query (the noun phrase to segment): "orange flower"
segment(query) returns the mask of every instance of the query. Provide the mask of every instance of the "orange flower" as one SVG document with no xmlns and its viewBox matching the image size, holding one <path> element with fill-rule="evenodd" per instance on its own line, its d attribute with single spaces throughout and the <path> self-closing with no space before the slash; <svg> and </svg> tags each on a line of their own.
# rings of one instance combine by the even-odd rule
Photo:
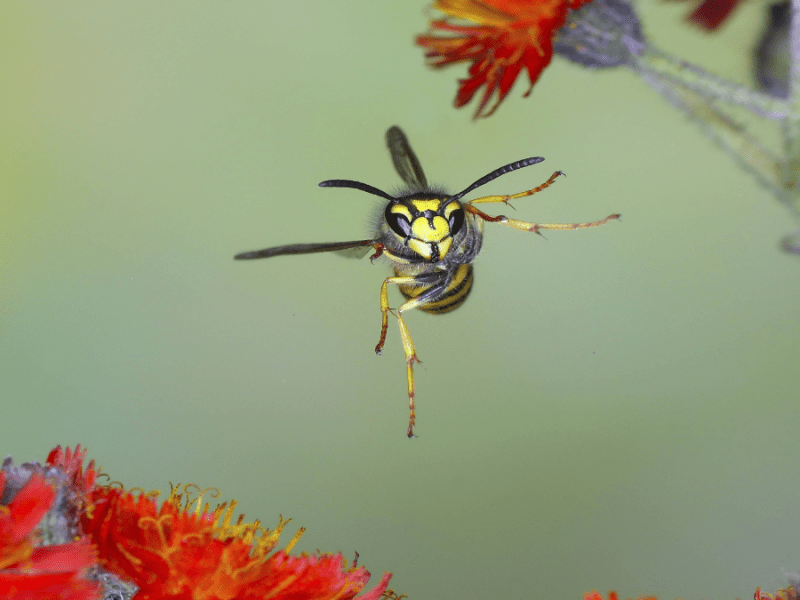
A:
<svg viewBox="0 0 800 600">
<path fill-rule="evenodd" d="M 287 521 L 281 521 L 275 531 L 264 530 L 258 523 L 243 523 L 243 517 L 231 525 L 235 501 L 226 510 L 225 503 L 210 513 L 207 505 L 201 509 L 202 497 L 198 499 L 196 509 L 190 512 L 175 489 L 169 499 L 158 506 L 152 495 L 135 494 L 116 488 L 95 488 L 91 495 L 93 512 L 82 520 L 83 529 L 98 547 L 100 565 L 123 578 L 131 580 L 140 588 L 135 599 L 215 600 L 271 598 L 275 600 L 348 600 L 354 598 L 367 584 L 371 574 L 364 568 L 347 568 L 345 559 L 339 554 L 308 555 L 292 556 L 287 553 L 302 531 L 292 540 L 286 550 L 271 554 Z M 385 592 L 391 575 L 387 573 L 373 590 L 361 596 L 359 600 L 376 600 Z"/>
<path fill-rule="evenodd" d="M 553 38 L 557 30 L 564 25 L 569 9 L 577 8 L 591 0 L 436 0 L 433 7 L 451 17 L 474 22 L 475 26 L 454 24 L 445 19 L 432 21 L 433 34 L 418 36 L 417 43 L 427 49 L 426 56 L 431 66 L 439 68 L 458 62 L 471 62 L 468 78 L 461 80 L 455 101 L 455 107 L 461 107 L 468 103 L 481 87 L 485 88 L 474 118 L 491 115 L 508 93 L 523 68 L 527 69 L 530 86 L 524 95 L 528 96 L 543 70 L 549 64 L 553 54 Z M 496 95 L 494 105 L 485 112 L 488 101 Z"/>
<path fill-rule="evenodd" d="M 36 547 L 35 529 L 50 508 L 55 498 L 55 492 L 40 472 L 34 472 L 27 481 L 16 492 L 7 505 L 0 505 L 0 598 L 11 600 L 91 600 L 101 597 L 98 586 L 83 579 L 86 572 L 94 563 L 95 551 L 85 539 L 64 544 Z M 6 485 L 6 473 L 0 470 L 0 496 L 13 493 Z"/>
</svg>

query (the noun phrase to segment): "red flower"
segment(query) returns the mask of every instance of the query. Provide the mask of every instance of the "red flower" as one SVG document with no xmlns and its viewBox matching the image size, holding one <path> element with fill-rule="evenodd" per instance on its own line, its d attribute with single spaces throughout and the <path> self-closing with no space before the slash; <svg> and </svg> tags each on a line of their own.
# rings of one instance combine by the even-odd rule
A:
<svg viewBox="0 0 800 600">
<path fill-rule="evenodd" d="M 88 463 L 85 472 L 82 464 L 86 454 L 86 450 L 81 450 L 81 446 L 77 445 L 73 453 L 69 447 L 64 451 L 60 445 L 51 451 L 46 460 L 46 465 L 60 468 L 67 475 L 70 489 L 75 494 L 85 498 L 93 487 L 97 476 L 95 469 L 95 464 L 93 460 Z"/>
<path fill-rule="evenodd" d="M 689 15 L 688 19 L 700 26 L 708 30 L 716 29 L 734 10 L 741 0 L 705 0 Z"/>
<path fill-rule="evenodd" d="M 152 494 L 133 494 L 117 488 L 95 486 L 96 472 L 92 461 L 83 469 L 85 453 L 78 445 L 74 451 L 57 447 L 49 455 L 45 465 L 31 464 L 16 468 L 7 462 L 0 471 L 0 497 L 6 497 L 7 506 L 0 505 L 0 598 L 12 600 L 93 600 L 103 596 L 99 584 L 82 579 L 91 567 L 102 567 L 108 572 L 99 574 L 104 583 L 112 574 L 137 586 L 136 600 L 261 600 L 351 600 L 365 588 L 371 575 L 364 567 L 348 566 L 341 554 L 289 556 L 288 552 L 303 532 L 302 528 L 283 551 L 273 552 L 286 521 L 282 520 L 274 531 L 265 530 L 258 522 L 245 523 L 242 515 L 235 523 L 231 522 L 236 503 L 224 504 L 212 511 L 202 503 L 202 494 L 191 502 L 176 488 L 160 508 Z M 392 574 L 385 573 L 378 585 L 357 600 L 399 599 L 387 586 Z M 44 535 L 55 545 L 37 547 Z M 56 545 L 53 540 L 59 540 L 78 540 Z M 197 501 L 194 511 L 187 510 Z M 187 494 L 192 485 L 183 488 Z"/>
<path fill-rule="evenodd" d="M 592 591 L 592 592 L 584 594 L 584 600 L 603 600 L 602 595 L 596 591 Z M 618 596 L 616 592 L 611 590 L 608 595 L 609 600 L 618 600 Z M 648 596 L 639 598 L 638 600 L 656 600 L 658 599 L 652 596 Z"/>
<path fill-rule="evenodd" d="M 591 0 L 436 0 L 434 7 L 448 16 L 473 22 L 476 26 L 454 24 L 445 19 L 431 21 L 432 34 L 419 36 L 416 42 L 427 49 L 426 56 L 431 66 L 439 68 L 458 62 L 471 62 L 468 78 L 461 80 L 455 101 L 455 107 L 461 107 L 468 103 L 481 87 L 485 88 L 474 118 L 491 115 L 508 93 L 523 68 L 527 69 L 530 85 L 524 96 L 528 95 L 544 69 L 550 63 L 553 53 L 553 38 L 557 30 L 564 25 L 569 9 L 577 8 Z M 496 94 L 496 99 L 492 107 L 485 111 L 488 102 Z"/>
<path fill-rule="evenodd" d="M 768 594 L 761 591 L 760 587 L 757 587 L 754 596 L 754 600 L 798 600 L 800 595 L 795 587 L 791 586 L 787 588 L 778 590 L 775 594 Z"/>
<path fill-rule="evenodd" d="M 283 550 L 270 555 L 286 522 L 282 521 L 275 531 L 265 531 L 258 523 L 246 524 L 241 517 L 233 526 L 230 522 L 235 502 L 225 511 L 225 505 L 210 513 L 207 507 L 190 512 L 181 507 L 180 496 L 175 493 L 159 507 L 153 497 L 142 494 L 135 495 L 116 488 L 96 488 L 91 495 L 93 513 L 82 520 L 83 528 L 98 548 L 100 565 L 121 577 L 131 580 L 138 586 L 137 600 L 175 599 L 213 600 L 270 598 L 276 600 L 350 600 L 366 586 L 371 574 L 364 568 L 346 568 L 346 562 L 340 554 L 290 556 Z M 387 573 L 373 590 L 361 596 L 359 600 L 376 600 L 385 592 L 391 575 Z"/>
<path fill-rule="evenodd" d="M 94 549 L 85 539 L 65 544 L 36 547 L 35 529 L 52 505 L 55 495 L 53 488 L 46 483 L 42 473 L 35 472 L 5 507 L 0 504 L 0 597 L 10 600 L 91 600 L 101 597 L 98 586 L 83 579 L 85 572 L 93 565 L 95 557 Z M 6 474 L 0 470 L 0 497 L 5 490 Z"/>
</svg>

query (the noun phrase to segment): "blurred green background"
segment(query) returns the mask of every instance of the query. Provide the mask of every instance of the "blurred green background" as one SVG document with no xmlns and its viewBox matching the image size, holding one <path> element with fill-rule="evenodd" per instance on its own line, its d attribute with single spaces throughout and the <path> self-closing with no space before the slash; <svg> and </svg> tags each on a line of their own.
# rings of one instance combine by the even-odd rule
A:
<svg viewBox="0 0 800 600">
<path fill-rule="evenodd" d="M 494 117 L 476 122 L 451 102 L 466 67 L 429 71 L 413 41 L 432 15 L 424 0 L 314 2 L 21 2 L 6 4 L 0 28 L 0 403 L 0 450 L 18 460 L 43 460 L 52 446 L 83 444 L 106 471 L 129 486 L 168 489 L 169 481 L 220 487 L 249 516 L 274 526 L 280 513 L 307 529 L 297 549 L 355 552 L 375 576 L 393 571 L 392 587 L 414 599 L 545 598 L 580 599 L 583 591 L 617 589 L 622 596 L 655 594 L 662 598 L 748 598 L 758 584 L 770 590 L 785 584 L 781 569 L 800 566 L 797 458 L 800 258 L 781 253 L 777 242 L 794 227 L 786 211 L 689 123 L 626 71 L 590 72 L 556 58 L 527 100 L 520 82 Z M 417 370 L 419 439 L 407 440 L 404 360 L 394 321 L 382 359 L 373 354 L 380 327 L 378 292 L 387 267 L 325 254 L 237 264 L 234 253 L 278 244 L 363 238 L 378 200 L 357 191 L 318 189 L 325 178 L 355 178 L 392 192 L 399 182 L 384 146 L 383 133 L 393 123 L 404 127 L 431 180 L 460 189 L 501 164 L 532 155 L 546 156 L 546 164 L 505 176 L 480 190 L 486 194 L 518 192 L 543 182 L 556 168 L 569 174 L 541 195 L 516 202 L 518 218 L 541 222 L 594 220 L 621 211 L 624 221 L 588 231 L 548 233 L 547 240 L 488 224 L 472 296 L 462 309 L 443 317 L 410 312 L 407 320 L 425 367 Z M 720 33 L 709 37 L 682 21 L 691 6 L 653 1 L 640 5 L 646 31 L 657 44 L 733 79 L 749 83 L 749 54 L 759 32 L 764 3 L 746 4 Z"/>
</svg>

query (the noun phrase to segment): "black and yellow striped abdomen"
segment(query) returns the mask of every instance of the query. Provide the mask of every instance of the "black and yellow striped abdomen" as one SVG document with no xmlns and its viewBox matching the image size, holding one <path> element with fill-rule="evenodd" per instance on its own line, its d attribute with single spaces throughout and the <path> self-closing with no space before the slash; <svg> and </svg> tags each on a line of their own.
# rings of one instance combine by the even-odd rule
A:
<svg viewBox="0 0 800 600">
<path fill-rule="evenodd" d="M 417 307 L 422 311 L 433 314 L 442 314 L 454 310 L 463 304 L 472 289 L 474 279 L 473 268 L 471 264 L 462 264 L 457 267 L 452 280 L 442 294 L 428 302 Z M 400 285 L 399 290 L 406 299 L 413 299 L 431 288 L 431 285 L 414 286 Z"/>
</svg>

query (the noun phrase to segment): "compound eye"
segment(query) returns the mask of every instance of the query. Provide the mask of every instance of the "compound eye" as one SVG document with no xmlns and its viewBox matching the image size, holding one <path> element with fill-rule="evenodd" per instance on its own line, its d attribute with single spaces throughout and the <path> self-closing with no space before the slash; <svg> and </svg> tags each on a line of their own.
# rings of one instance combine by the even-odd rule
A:
<svg viewBox="0 0 800 600">
<path fill-rule="evenodd" d="M 399 236 L 405 238 L 409 237 L 411 234 L 411 226 L 407 218 L 403 215 L 391 211 L 391 205 L 389 205 L 385 212 L 385 219 L 390 228 Z"/>
<path fill-rule="evenodd" d="M 463 209 L 460 208 L 453 211 L 450 215 L 449 219 L 450 235 L 456 235 L 460 231 L 463 226 L 465 217 Z"/>
</svg>

